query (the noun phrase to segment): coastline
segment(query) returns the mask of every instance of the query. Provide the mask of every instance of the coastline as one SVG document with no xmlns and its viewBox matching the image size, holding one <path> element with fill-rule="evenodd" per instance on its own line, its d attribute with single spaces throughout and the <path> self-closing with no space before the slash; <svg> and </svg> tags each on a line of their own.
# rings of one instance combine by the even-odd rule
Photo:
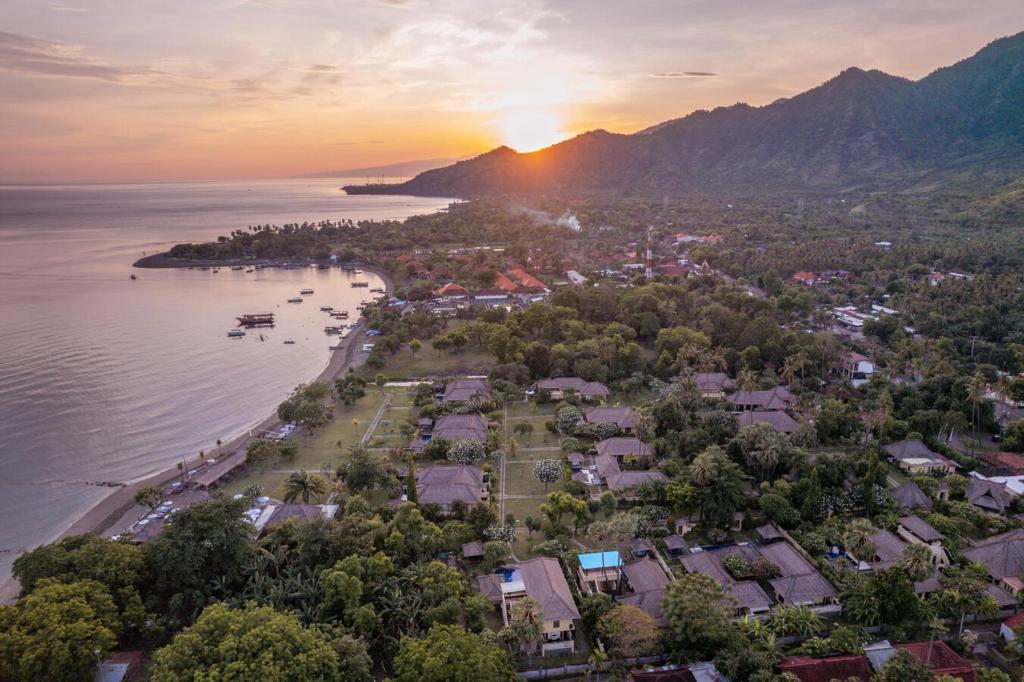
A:
<svg viewBox="0 0 1024 682">
<path fill-rule="evenodd" d="M 117 487 L 106 497 L 98 502 L 43 544 L 49 544 L 68 536 L 86 533 L 103 534 L 125 531 L 122 521 L 137 506 L 140 513 L 144 510 L 134 503 L 134 495 L 140 489 L 149 486 L 164 486 L 182 475 L 176 464 L 136 481 Z M 343 348 L 333 351 L 325 368 L 308 382 L 329 382 L 341 376 L 365 357 L 358 357 L 368 323 L 361 315 L 352 330 L 343 341 Z M 254 435 L 278 428 L 280 424 L 276 410 L 221 444 L 219 459 L 244 449 Z M 20 591 L 17 581 L 12 575 L 6 577 L 0 585 L 0 604 L 9 603 L 16 599 Z M 395 290 L 393 280 L 387 271 L 376 265 L 360 264 L 360 268 L 377 276 L 382 280 L 386 295 L 391 296 Z M 141 261 L 135 262 L 134 267 L 196 267 L 188 264 L 168 264 L 165 259 L 162 265 L 140 265 Z M 206 452 L 219 452 L 215 442 Z"/>
</svg>

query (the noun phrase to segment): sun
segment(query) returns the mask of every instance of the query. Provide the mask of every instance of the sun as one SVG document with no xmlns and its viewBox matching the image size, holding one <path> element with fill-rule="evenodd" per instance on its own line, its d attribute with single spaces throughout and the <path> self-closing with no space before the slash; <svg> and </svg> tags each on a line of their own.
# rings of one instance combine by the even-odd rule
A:
<svg viewBox="0 0 1024 682">
<path fill-rule="evenodd" d="M 504 143 L 519 152 L 531 152 L 554 144 L 569 136 L 560 130 L 561 122 L 556 112 L 540 109 L 506 111 L 501 123 Z"/>
</svg>

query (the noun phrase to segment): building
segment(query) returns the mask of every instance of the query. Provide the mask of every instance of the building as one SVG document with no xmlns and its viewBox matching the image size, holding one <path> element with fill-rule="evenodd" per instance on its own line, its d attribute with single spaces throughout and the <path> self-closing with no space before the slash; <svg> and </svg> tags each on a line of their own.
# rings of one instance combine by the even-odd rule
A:
<svg viewBox="0 0 1024 682">
<path fill-rule="evenodd" d="M 469 291 L 460 285 L 454 282 L 451 282 L 440 288 L 436 293 L 437 297 L 453 300 L 459 300 L 469 298 Z"/>
<path fill-rule="evenodd" d="M 599 479 L 612 491 L 622 493 L 645 483 L 658 481 L 667 482 L 668 478 L 661 472 L 646 470 L 630 470 L 622 471 L 616 458 L 609 453 L 595 457 L 596 472 Z M 620 499 L 628 499 L 629 495 L 620 495 Z"/>
<path fill-rule="evenodd" d="M 1009 618 L 1002 623 L 1000 629 L 1000 633 L 1006 642 L 1010 642 L 1016 639 L 1017 633 L 1024 625 L 1024 611 L 1020 611 Z"/>
<path fill-rule="evenodd" d="M 854 387 L 858 388 L 868 383 L 876 368 L 872 361 L 862 354 L 854 352 L 850 352 L 841 358 L 838 363 L 838 368 L 841 373 L 846 376 Z"/>
<path fill-rule="evenodd" d="M 747 554 L 741 551 L 741 546 L 734 546 L 717 551 L 702 551 L 681 557 L 680 562 L 687 573 L 699 573 L 707 576 L 719 584 L 726 596 L 727 604 L 735 609 L 737 615 L 765 613 L 771 609 L 772 600 L 754 580 L 737 581 L 729 573 L 720 560 L 731 553 Z"/>
<path fill-rule="evenodd" d="M 740 428 L 752 425 L 756 423 L 766 423 L 777 431 L 786 434 L 792 434 L 797 432 L 801 426 L 797 422 L 785 412 L 781 411 L 773 411 L 753 410 L 739 413 L 736 418 L 737 424 Z"/>
<path fill-rule="evenodd" d="M 464 402 L 476 397 L 481 400 L 488 401 L 492 399 L 493 395 L 486 379 L 480 378 L 467 378 L 465 379 L 454 379 L 449 381 L 446 385 L 442 400 L 448 402 Z"/>
<path fill-rule="evenodd" d="M 797 402 L 797 398 L 785 387 L 780 386 L 769 390 L 739 391 L 729 396 L 727 400 L 733 404 L 736 410 L 755 410 L 764 411 L 789 409 Z"/>
<path fill-rule="evenodd" d="M 282 524 L 291 519 L 295 519 L 300 522 L 314 520 L 320 518 L 329 519 L 334 518 L 339 508 L 338 504 L 294 504 L 287 503 L 267 505 L 256 519 L 254 525 L 260 533 L 264 533 Z"/>
<path fill-rule="evenodd" d="M 897 532 L 907 542 L 926 545 L 932 553 L 932 564 L 937 567 L 947 566 L 951 562 L 943 544 L 944 536 L 926 521 L 917 515 L 900 517 Z"/>
<path fill-rule="evenodd" d="M 944 642 L 940 640 L 892 645 L 886 640 L 864 646 L 864 653 L 814 658 L 802 656 L 788 658 L 776 665 L 778 672 L 792 674 L 802 682 L 826 682 L 836 680 L 869 682 L 891 657 L 901 650 L 909 652 L 913 657 L 926 664 L 934 676 L 946 675 L 964 682 L 974 682 L 974 671 L 970 663 L 961 657 Z"/>
<path fill-rule="evenodd" d="M 715 372 L 713 373 L 699 373 L 695 374 L 693 380 L 704 397 L 709 398 L 724 398 L 727 392 L 731 390 L 735 387 L 735 381 L 726 374 L 721 372 Z"/>
<path fill-rule="evenodd" d="M 918 440 L 904 440 L 886 445 L 883 448 L 893 461 L 904 471 L 911 474 L 931 474 L 935 473 L 948 474 L 954 473 L 958 465 L 953 461 L 938 453 L 931 451 L 925 444 Z"/>
<path fill-rule="evenodd" d="M 575 393 L 586 401 L 606 399 L 610 394 L 609 389 L 603 384 L 599 382 L 590 382 L 578 377 L 560 377 L 537 381 L 535 387 L 537 391 L 547 392 L 553 400 L 560 400 L 570 393 Z"/>
<path fill-rule="evenodd" d="M 586 422 L 590 424 L 613 423 L 618 427 L 621 433 L 627 434 L 631 434 L 633 429 L 635 417 L 635 413 L 631 407 L 592 407 L 586 409 L 584 413 Z"/>
<path fill-rule="evenodd" d="M 790 277 L 790 281 L 793 283 L 811 287 L 815 286 L 820 280 L 816 274 L 804 271 L 797 271 Z"/>
<path fill-rule="evenodd" d="M 962 554 L 970 563 L 982 563 L 994 585 L 1014 595 L 1021 590 L 1024 576 L 1024 529 L 1016 529 L 1005 533 L 975 542 L 975 546 L 963 550 Z"/>
<path fill-rule="evenodd" d="M 483 470 L 477 467 L 466 465 L 436 465 L 416 470 L 416 485 L 419 504 L 435 504 L 444 512 L 451 511 L 452 504 L 459 501 L 470 507 L 488 499 Z"/>
<path fill-rule="evenodd" d="M 649 556 L 655 552 L 655 547 L 653 542 L 648 538 L 634 538 L 630 543 L 632 555 L 639 558 Z"/>
<path fill-rule="evenodd" d="M 143 652 L 139 651 L 111 651 L 97 667 L 93 682 L 121 682 L 128 679 L 134 679 L 136 675 L 142 668 Z"/>
<path fill-rule="evenodd" d="M 579 567 L 577 576 L 581 589 L 588 593 L 602 592 L 614 593 L 619 590 L 622 562 L 618 551 L 606 551 L 586 553 L 578 555 Z"/>
<path fill-rule="evenodd" d="M 667 627 L 668 623 L 661 608 L 661 603 L 665 589 L 671 581 L 669 577 L 658 562 L 649 558 L 645 558 L 626 565 L 621 568 L 622 588 L 625 593 L 615 599 L 621 604 L 636 606 L 650 615 L 660 627 Z"/>
<path fill-rule="evenodd" d="M 833 680 L 862 680 L 866 682 L 871 678 L 872 671 L 867 657 L 862 654 L 833 656 L 818 659 L 802 656 L 788 658 L 777 664 L 777 671 L 781 674 L 788 673 L 795 676 L 802 682 L 829 682 Z"/>
<path fill-rule="evenodd" d="M 506 306 L 509 302 L 509 293 L 499 288 L 484 288 L 474 292 L 472 296 L 472 300 L 475 305 L 488 306 Z"/>
<path fill-rule="evenodd" d="M 653 455 L 653 447 L 635 437 L 627 437 L 621 436 L 606 439 L 598 442 L 595 446 L 598 457 L 612 457 L 620 467 L 625 464 L 640 466 L 648 466 Z"/>
<path fill-rule="evenodd" d="M 966 500 L 972 504 L 986 511 L 1002 515 L 1010 505 L 1013 497 L 1005 484 L 999 481 L 982 477 L 975 472 L 972 472 L 965 493 Z"/>
<path fill-rule="evenodd" d="M 578 286 L 583 284 L 587 282 L 587 278 L 582 275 L 576 270 L 569 270 L 565 273 L 568 280 L 574 285 Z"/>
<path fill-rule="evenodd" d="M 689 551 L 689 546 L 683 538 L 677 534 L 671 534 L 664 539 L 668 556 L 677 557 Z"/>
<path fill-rule="evenodd" d="M 574 634 L 580 615 L 558 560 L 548 557 L 540 557 L 520 563 L 517 567 L 503 568 L 496 585 L 500 592 L 503 621 L 508 626 L 514 604 L 527 596 L 539 603 L 542 617 L 541 629 L 543 638 L 541 647 L 542 655 L 559 654 L 570 654 L 575 652 Z M 492 593 L 495 581 L 492 576 L 485 576 L 488 580 L 487 589 Z"/>
<path fill-rule="evenodd" d="M 918 508 L 921 508 L 927 511 L 931 511 L 933 507 L 933 503 L 930 497 L 920 489 L 918 485 L 911 480 L 890 490 L 889 494 L 903 512 L 911 511 Z"/>
</svg>

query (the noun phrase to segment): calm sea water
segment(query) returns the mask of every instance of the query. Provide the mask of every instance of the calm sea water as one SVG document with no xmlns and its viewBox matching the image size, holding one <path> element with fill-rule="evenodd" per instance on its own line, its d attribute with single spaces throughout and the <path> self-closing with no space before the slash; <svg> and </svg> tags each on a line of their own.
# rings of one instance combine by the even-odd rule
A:
<svg viewBox="0 0 1024 682">
<path fill-rule="evenodd" d="M 229 183 L 22 187 L 0 186 L 0 488 L 0 584 L 7 578 L 11 561 L 23 550 L 57 538 L 76 518 L 112 492 L 98 482 L 131 482 L 160 471 L 262 420 L 298 384 L 316 376 L 328 363 L 330 339 L 322 332 L 328 318 L 319 305 L 354 310 L 368 290 L 349 287 L 350 275 L 338 269 L 267 269 L 255 271 L 133 270 L 139 279 L 130 282 L 133 261 L 181 241 L 206 241 L 249 225 L 327 219 L 401 218 L 446 206 L 446 200 L 406 197 L 344 196 L 336 179 Z M 279 318 L 276 328 L 239 339 L 225 337 L 237 314 L 269 311 Z M 316 290 L 302 305 L 284 302 L 307 286 Z M 367 272 L 372 287 L 381 283 Z"/>
</svg>

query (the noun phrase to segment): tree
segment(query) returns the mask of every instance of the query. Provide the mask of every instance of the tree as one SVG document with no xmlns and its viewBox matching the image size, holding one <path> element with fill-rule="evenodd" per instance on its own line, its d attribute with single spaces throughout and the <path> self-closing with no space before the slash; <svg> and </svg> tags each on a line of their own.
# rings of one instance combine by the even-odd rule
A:
<svg viewBox="0 0 1024 682">
<path fill-rule="evenodd" d="M 146 486 L 137 490 L 134 496 L 134 500 L 136 504 L 147 507 L 151 510 L 155 509 L 161 502 L 164 496 L 163 490 L 157 486 Z"/>
<path fill-rule="evenodd" d="M 261 472 L 274 465 L 281 459 L 281 444 L 277 441 L 267 438 L 259 438 L 250 442 L 246 448 L 246 462 L 250 465 L 256 467 Z"/>
<path fill-rule="evenodd" d="M 478 441 L 463 439 L 452 441 L 447 454 L 447 459 L 452 462 L 456 463 L 469 465 L 474 464 L 484 459 L 487 455 L 484 445 Z"/>
<path fill-rule="evenodd" d="M 517 678 L 510 664 L 507 653 L 500 648 L 491 636 L 468 632 L 455 625 L 434 624 L 425 637 L 417 638 L 406 636 L 402 637 L 393 667 L 396 682 L 476 682 L 480 680 L 494 680 L 498 682 L 514 682 Z"/>
<path fill-rule="evenodd" d="M 350 447 L 346 459 L 339 468 L 338 476 L 344 480 L 349 490 L 354 491 L 372 490 L 377 487 L 387 489 L 395 484 L 394 476 L 390 473 L 387 458 L 380 453 L 372 452 L 362 445 Z"/>
<path fill-rule="evenodd" d="M 562 463 L 554 459 L 540 459 L 535 462 L 533 469 L 534 476 L 540 481 L 544 483 L 545 491 L 550 483 L 554 483 L 562 480 L 564 473 Z"/>
<path fill-rule="evenodd" d="M 365 387 L 367 383 L 365 379 L 355 374 L 350 370 L 345 376 L 336 380 L 334 390 L 337 397 L 344 405 L 350 406 L 366 395 Z"/>
<path fill-rule="evenodd" d="M 933 573 L 934 569 L 932 563 L 933 556 L 929 547 L 925 545 L 916 543 L 910 543 L 904 549 L 899 565 L 905 570 L 912 580 L 917 581 L 923 580 Z"/>
<path fill-rule="evenodd" d="M 1007 427 L 1003 445 L 1006 449 L 1015 452 L 1024 452 L 1024 418 L 1012 423 Z M 1020 383 L 1024 384 L 1024 380 Z"/>
<path fill-rule="evenodd" d="M 863 561 L 868 561 L 872 559 L 876 550 L 872 537 L 879 531 L 866 519 L 859 518 L 853 520 L 847 525 L 843 535 L 843 543 L 847 551 L 857 559 Z"/>
<path fill-rule="evenodd" d="M 541 604 L 531 597 L 525 597 L 512 605 L 509 617 L 509 623 L 499 634 L 499 638 L 523 652 L 530 661 L 543 637 L 543 614 Z"/>
<path fill-rule="evenodd" d="M 562 434 L 571 435 L 577 427 L 584 423 L 584 416 L 581 410 L 574 405 L 564 404 L 557 409 L 555 415 L 555 421 L 558 432 Z"/>
<path fill-rule="evenodd" d="M 97 660 L 116 644 L 121 627 L 114 602 L 104 586 L 90 579 L 66 584 L 49 578 L 39 581 L 31 593 L 21 598 L 15 606 L 0 606 L 0 680 L 46 680 L 74 682 L 94 677 Z"/>
<path fill-rule="evenodd" d="M 627 605 L 621 605 L 613 608 L 601 617 L 597 624 L 597 629 L 602 638 L 610 644 L 610 653 L 617 657 L 632 657 L 649 655 L 656 650 L 660 632 L 657 624 L 653 617 L 638 607 Z"/>
<path fill-rule="evenodd" d="M 409 343 L 409 348 L 414 356 L 421 350 L 422 344 L 419 340 L 414 338 Z"/>
<path fill-rule="evenodd" d="M 417 482 L 415 464 L 415 459 L 412 453 L 409 453 L 407 457 L 406 491 L 407 497 L 407 501 L 413 504 L 418 504 L 418 497 Z"/>
<path fill-rule="evenodd" d="M 792 606 L 780 608 L 772 617 L 769 626 L 773 633 L 782 636 L 801 636 L 808 637 L 817 633 L 823 628 L 824 624 L 820 616 L 809 608 L 805 606 L 796 607 Z"/>
<path fill-rule="evenodd" d="M 219 603 L 206 608 L 195 623 L 176 636 L 172 642 L 155 653 L 151 679 L 155 682 L 189 682 L 193 680 L 240 679 L 315 680 L 327 681 L 340 679 L 340 663 L 338 653 L 329 638 L 320 630 L 303 627 L 296 616 L 263 606 L 250 606 L 243 609 L 234 609 Z"/>
<path fill-rule="evenodd" d="M 601 494 L 600 499 L 601 510 L 605 513 L 606 516 L 611 516 L 615 511 L 617 509 L 618 501 L 615 495 L 612 491 L 606 491 Z"/>
<path fill-rule="evenodd" d="M 762 480 L 771 480 L 778 466 L 786 463 L 790 455 L 791 448 L 789 440 L 786 436 L 767 423 L 759 422 L 742 428 L 736 436 L 736 440 L 739 444 L 748 462 L 760 472 Z"/>
<path fill-rule="evenodd" d="M 310 474 L 304 470 L 291 473 L 284 483 L 285 489 L 284 501 L 289 504 L 300 498 L 304 504 L 309 504 L 311 497 L 318 502 L 328 491 L 330 486 L 327 480 L 318 474 Z"/>
<path fill-rule="evenodd" d="M 488 571 L 506 562 L 510 556 L 510 552 L 508 543 L 500 541 L 492 541 L 485 543 L 484 548 L 482 564 L 483 570 Z"/>
<path fill-rule="evenodd" d="M 513 426 L 513 430 L 515 434 L 521 437 L 526 437 L 533 433 L 534 427 L 531 423 L 527 422 L 518 422 Z"/>
<path fill-rule="evenodd" d="M 669 624 L 669 631 L 674 652 L 680 656 L 692 657 L 687 660 L 705 660 L 713 655 L 729 637 L 732 629 L 729 619 L 730 614 L 723 591 L 712 578 L 698 573 L 685 575 L 669 584 L 665 591 L 662 602 L 662 609 Z"/>
<path fill-rule="evenodd" d="M 897 650 L 882 666 L 875 678 L 879 682 L 929 682 L 934 676 L 925 664 L 907 650 Z"/>
</svg>

